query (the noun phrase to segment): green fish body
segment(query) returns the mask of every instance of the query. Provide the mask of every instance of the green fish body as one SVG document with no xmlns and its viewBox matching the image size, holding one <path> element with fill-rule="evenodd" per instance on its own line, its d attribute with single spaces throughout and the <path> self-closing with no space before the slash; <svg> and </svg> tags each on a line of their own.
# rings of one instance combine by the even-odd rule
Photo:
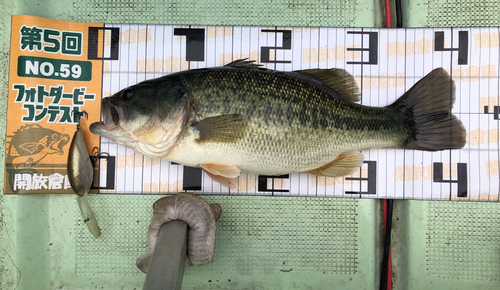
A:
<svg viewBox="0 0 500 290">
<path fill-rule="evenodd" d="M 222 67 L 186 71 L 143 82 L 125 89 L 111 97 L 103 99 L 103 111 L 104 121 L 91 126 L 92 132 L 134 149 L 150 157 L 168 159 L 188 166 L 201 167 L 214 179 L 227 185 L 233 185 L 229 180 L 243 173 L 277 175 L 295 172 L 304 172 L 328 176 L 345 176 L 357 170 L 364 159 L 359 150 L 387 147 L 426 150 L 431 151 L 460 148 L 465 145 L 465 129 L 459 120 L 450 113 L 454 98 L 454 83 L 443 69 L 435 69 L 392 105 L 385 107 L 368 107 L 356 103 L 359 91 L 353 77 L 342 69 L 316 69 L 292 72 L 285 72 L 262 69 L 243 59 Z"/>
</svg>

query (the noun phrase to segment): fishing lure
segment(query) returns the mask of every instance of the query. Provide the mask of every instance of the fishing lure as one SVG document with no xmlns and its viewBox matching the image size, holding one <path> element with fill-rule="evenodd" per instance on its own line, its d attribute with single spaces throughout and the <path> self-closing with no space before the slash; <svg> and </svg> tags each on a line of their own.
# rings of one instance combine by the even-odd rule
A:
<svg viewBox="0 0 500 290">
<path fill-rule="evenodd" d="M 73 137 L 70 147 L 68 159 L 68 176 L 70 184 L 74 192 L 78 195 L 77 199 L 83 219 L 89 230 L 95 237 L 99 237 L 101 232 L 93 211 L 88 201 L 88 193 L 92 185 L 93 179 L 93 166 L 87 151 L 83 134 L 80 128 L 80 119 L 89 115 L 85 111 L 79 112 L 72 111 L 79 116 L 79 118 L 76 131 Z"/>
</svg>

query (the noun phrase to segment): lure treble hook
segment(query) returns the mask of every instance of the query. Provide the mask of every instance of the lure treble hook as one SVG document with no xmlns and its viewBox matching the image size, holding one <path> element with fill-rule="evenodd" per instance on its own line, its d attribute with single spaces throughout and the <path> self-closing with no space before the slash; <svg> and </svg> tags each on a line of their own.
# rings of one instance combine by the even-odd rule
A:
<svg viewBox="0 0 500 290">
<path fill-rule="evenodd" d="M 92 151 L 92 162 L 93 166 L 96 166 L 96 161 L 99 159 L 106 159 L 106 161 L 110 158 L 109 153 L 105 152 L 100 152 L 99 148 L 98 147 L 94 147 Z"/>
<path fill-rule="evenodd" d="M 88 118 L 88 113 L 84 110 L 82 111 L 74 110 L 72 111 L 73 117 L 78 116 L 77 130 L 80 130 L 80 122 L 81 118 L 89 119 Z"/>
</svg>

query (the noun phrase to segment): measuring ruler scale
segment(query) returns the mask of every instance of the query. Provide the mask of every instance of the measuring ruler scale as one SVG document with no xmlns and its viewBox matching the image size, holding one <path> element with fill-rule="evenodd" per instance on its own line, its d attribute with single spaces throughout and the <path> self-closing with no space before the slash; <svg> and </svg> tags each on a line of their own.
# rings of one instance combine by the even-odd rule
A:
<svg viewBox="0 0 500 290">
<path fill-rule="evenodd" d="M 293 173 L 281 176 L 241 175 L 236 189 L 230 189 L 213 181 L 201 169 L 187 167 L 167 161 L 149 158 L 101 137 L 101 151 L 108 152 L 111 158 L 101 162 L 99 184 L 101 193 L 161 194 L 188 191 L 205 194 L 377 198 L 436 200 L 499 201 L 499 121 L 500 117 L 499 94 L 499 81 L 500 49 L 498 28 L 425 28 L 403 29 L 348 28 L 245 27 L 217 26 L 135 25 L 105 24 L 103 28 L 98 28 L 88 37 L 94 37 L 96 49 L 102 45 L 101 58 L 103 62 L 102 96 L 109 96 L 131 85 L 171 73 L 191 69 L 221 66 L 237 59 L 248 58 L 272 70 L 290 71 L 317 68 L 343 68 L 354 76 L 361 90 L 361 105 L 380 107 L 391 104 L 434 68 L 443 67 L 456 83 L 456 101 L 452 111 L 463 123 L 467 132 L 467 144 L 463 149 L 428 152 L 413 150 L 379 149 L 363 151 L 365 160 L 359 171 L 350 176 L 339 178 L 331 178 L 299 173 Z"/>
<path fill-rule="evenodd" d="M 167 25 L 137 25 L 69 22 L 22 15 L 13 17 L 12 22 L 4 190 L 5 194 L 72 193 L 67 174 L 68 141 L 77 121 L 70 116 L 72 111 L 88 111 L 89 119 L 82 122 L 82 130 L 89 150 L 96 147 L 110 155 L 99 155 L 98 174 L 91 192 L 122 194 L 162 194 L 189 191 L 205 194 L 378 198 L 439 200 L 499 201 L 500 178 L 499 126 L 500 114 L 499 93 L 500 89 L 499 74 L 500 57 L 499 28 L 423 28 L 401 29 L 266 27 Z M 268 69 L 290 71 L 317 68 L 342 68 L 353 75 L 361 90 L 361 105 L 381 107 L 391 104 L 435 68 L 445 68 L 456 84 L 456 99 L 452 112 L 463 124 L 467 132 L 465 147 L 461 149 L 430 152 L 415 150 L 378 149 L 364 151 L 364 163 L 353 175 L 340 178 L 331 178 L 295 173 L 279 176 L 241 175 L 234 190 L 222 186 L 199 169 L 186 167 L 164 160 L 152 159 L 89 132 L 88 125 L 99 120 L 101 99 L 142 81 L 185 70 L 221 66 L 242 58 L 253 60 Z"/>
</svg>

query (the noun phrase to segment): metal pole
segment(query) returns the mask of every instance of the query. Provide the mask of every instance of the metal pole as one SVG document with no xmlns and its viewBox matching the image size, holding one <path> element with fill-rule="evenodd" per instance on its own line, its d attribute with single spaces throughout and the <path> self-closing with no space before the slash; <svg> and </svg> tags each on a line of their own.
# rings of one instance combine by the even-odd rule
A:
<svg viewBox="0 0 500 290">
<path fill-rule="evenodd" d="M 162 225 L 160 232 L 154 251 L 150 266 L 144 283 L 143 290 L 149 290 L 170 289 L 174 290 L 181 289 L 186 259 L 188 226 L 186 222 L 175 220 Z"/>
</svg>

